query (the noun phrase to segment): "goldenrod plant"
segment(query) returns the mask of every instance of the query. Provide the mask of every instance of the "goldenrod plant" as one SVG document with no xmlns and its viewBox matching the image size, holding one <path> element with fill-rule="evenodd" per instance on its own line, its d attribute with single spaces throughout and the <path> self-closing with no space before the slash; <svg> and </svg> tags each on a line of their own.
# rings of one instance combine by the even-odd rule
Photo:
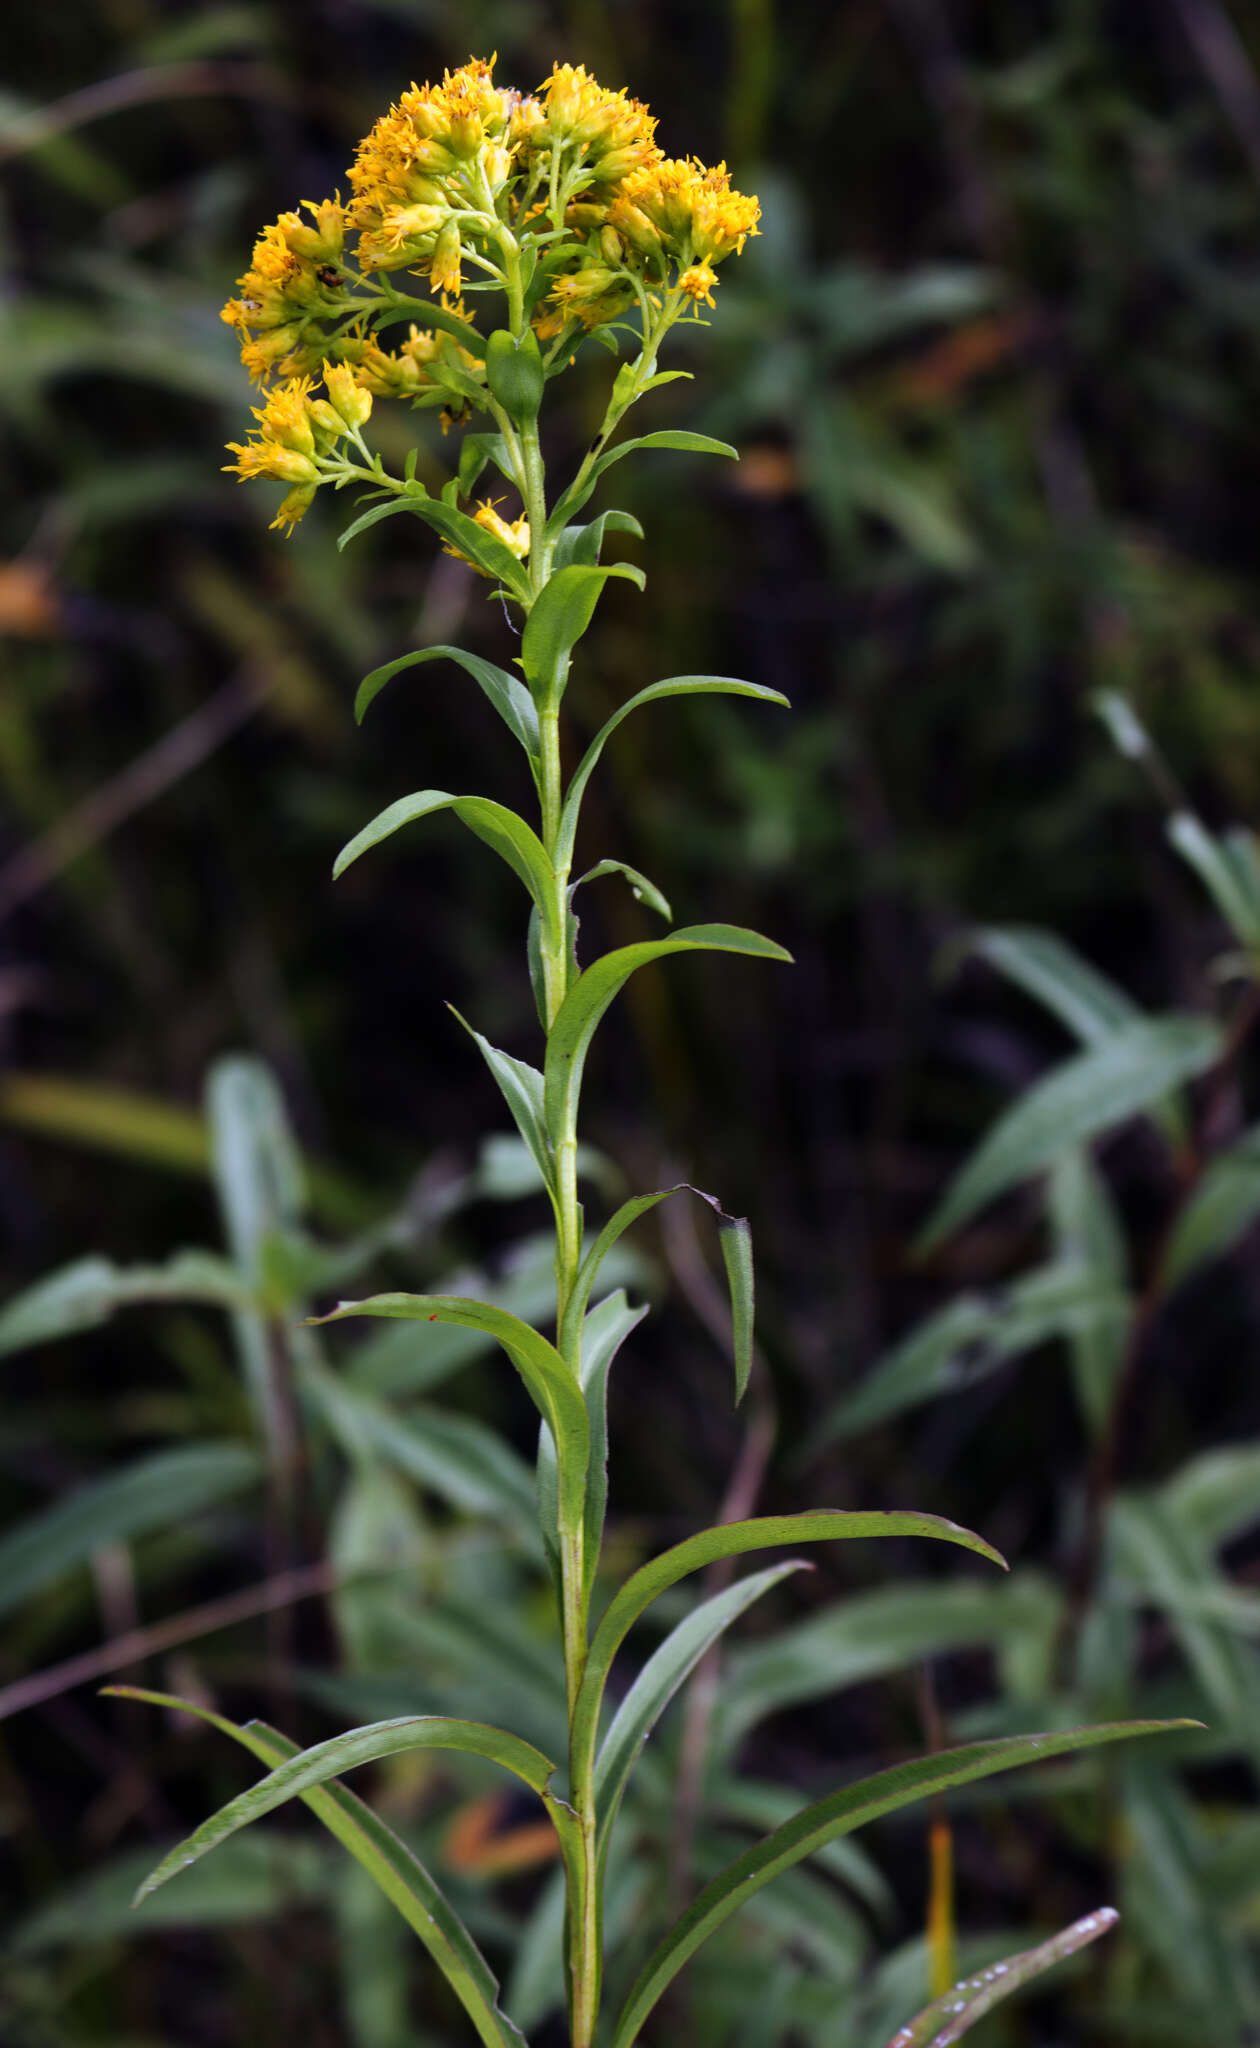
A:
<svg viewBox="0 0 1260 2048">
<path fill-rule="evenodd" d="M 678 675 L 648 684 L 619 706 L 565 778 L 560 721 L 573 657 L 610 579 L 644 585 L 639 567 L 600 559 L 609 535 L 644 537 L 635 518 L 613 508 L 579 519 L 609 469 L 637 449 L 734 456 L 736 450 L 694 432 L 671 430 L 613 439 L 632 407 L 682 372 L 659 366 L 670 329 L 714 306 L 720 266 L 758 232 L 758 201 L 735 190 L 724 166 L 665 156 L 646 107 L 563 64 L 532 94 L 498 86 L 490 63 L 472 60 L 436 84 L 410 88 L 362 141 L 349 174 L 350 196 L 309 203 L 266 228 L 224 317 L 241 337 L 243 363 L 267 390 L 248 439 L 232 445 L 235 473 L 288 486 L 274 523 L 291 531 L 323 486 L 367 493 L 342 544 L 384 518 L 411 513 L 490 584 L 520 645 L 511 668 L 445 644 L 408 652 L 366 677 L 357 696 L 359 717 L 396 674 L 438 658 L 463 667 L 523 749 L 538 799 L 534 822 L 488 796 L 425 789 L 394 802 L 343 847 L 336 874 L 413 820 L 449 810 L 506 862 L 529 897 L 527 959 L 543 1043 L 539 1065 L 506 1053 L 466 1026 L 500 1090 L 554 1217 L 554 1306 L 539 1328 L 493 1301 L 443 1293 L 387 1293 L 338 1304 L 318 1322 L 378 1317 L 460 1326 L 500 1346 L 540 1414 L 537 1505 L 560 1617 L 568 1743 L 562 1758 L 510 1731 L 446 1715 L 408 1715 L 356 1728 L 304 1751 L 258 1721 L 241 1727 L 193 1705 L 268 1767 L 268 1774 L 172 1851 L 140 1887 L 143 1898 L 247 1824 L 300 1796 L 395 1905 L 466 2010 L 471 2036 L 500 2048 L 524 2039 L 470 1933 L 417 1855 L 339 1780 L 348 1769 L 404 1753 L 451 1749 L 494 1762 L 530 1788 L 552 1823 L 565 1882 L 565 1916 L 553 1963 L 573 2048 L 631 2048 L 690 1956 L 769 1881 L 869 1820 L 1019 1764 L 1179 1723 L 1142 1722 L 1004 1735 L 899 1763 L 805 1806 L 720 1870 L 664 1932 L 616 2005 L 603 2001 L 606 1873 L 621 1800 L 649 1732 L 705 1653 L 752 1603 L 799 1566 L 794 1548 L 862 1537 L 929 1537 L 1003 1563 L 983 1537 L 927 1513 L 822 1509 L 726 1523 L 691 1535 L 639 1568 L 607 1598 L 600 1570 L 608 1487 L 606 1385 L 615 1356 L 643 1315 L 600 1288 L 622 1233 L 680 1187 L 640 1193 L 589 1228 L 578 1195 L 580 1095 L 587 1055 L 601 1019 L 632 973 L 676 954 L 717 952 L 786 965 L 784 949 L 754 932 L 717 923 L 689 926 L 588 959 L 580 957 L 576 893 L 592 877 L 616 873 L 668 924 L 670 905 L 655 884 L 618 859 L 577 860 L 583 797 L 605 748 L 630 713 L 667 698 L 717 692 L 782 707 L 778 692 L 724 675 Z M 548 477 L 540 428 L 549 388 L 589 341 L 615 358 L 603 419 L 586 453 L 558 490 Z M 896 2035 L 897 2044 L 954 2041 L 1001 1996 L 1112 1923 L 1103 1909 L 1053 1941 L 972 1976 Z M 433 496 L 408 464 L 394 475 L 366 438 L 378 399 L 440 410 L 455 460 L 450 480 Z M 657 1600 L 715 1561 L 769 1549 L 789 1555 L 686 1611 L 627 1686 L 618 1660 L 633 1626 Z M 710 1198 L 729 1283 L 737 1400 L 753 1366 L 753 1267 L 749 1226 Z"/>
</svg>

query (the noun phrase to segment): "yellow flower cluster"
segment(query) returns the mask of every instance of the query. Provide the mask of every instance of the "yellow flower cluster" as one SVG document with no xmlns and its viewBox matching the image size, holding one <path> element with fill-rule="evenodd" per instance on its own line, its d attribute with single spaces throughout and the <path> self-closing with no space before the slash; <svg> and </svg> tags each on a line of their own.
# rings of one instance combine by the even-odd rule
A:
<svg viewBox="0 0 1260 2048">
<path fill-rule="evenodd" d="M 312 398 L 313 379 L 308 376 L 293 377 L 273 389 L 263 406 L 252 409 L 258 425 L 248 442 L 227 444 L 237 460 L 224 468 L 242 478 L 262 477 L 286 482 L 291 486 L 272 525 L 291 530 L 307 510 L 324 476 L 322 464 L 340 438 L 358 430 L 372 413 L 372 398 L 348 365 L 325 365 L 325 398 Z"/>
<path fill-rule="evenodd" d="M 421 272 L 448 308 L 467 321 L 460 295 L 469 285 L 526 292 L 525 311 L 540 341 L 599 327 L 638 306 L 662 310 L 666 323 L 684 309 L 712 305 L 718 265 L 757 231 L 758 202 L 733 190 L 725 167 L 665 157 L 655 140 L 656 120 L 640 102 L 602 86 L 581 65 L 557 65 L 532 96 L 494 85 L 492 62 L 471 59 L 436 84 L 412 85 L 362 140 L 348 174 L 352 198 L 308 202 L 265 228 L 223 318 L 240 335 L 242 360 L 257 381 L 284 380 L 274 399 L 258 413 L 259 437 L 238 448 L 237 474 L 281 476 L 293 485 L 277 523 L 292 525 L 316 486 L 293 464 L 313 460 L 289 414 L 332 403 L 307 397 L 311 376 L 344 377 L 366 398 L 389 395 L 463 416 L 487 385 L 485 367 L 444 313 L 437 332 L 416 329 L 393 351 L 384 348 L 375 329 L 397 311 L 398 293 L 376 274 L 406 269 Z"/>
<path fill-rule="evenodd" d="M 531 542 L 529 522 L 525 515 L 509 522 L 500 515 L 496 508 L 497 501 L 482 500 L 476 506 L 472 515 L 475 523 L 503 544 L 519 561 L 528 558 Z M 489 575 L 488 571 L 452 542 L 447 541 L 442 543 L 444 552 L 468 563 L 482 575 Z"/>
<path fill-rule="evenodd" d="M 250 268 L 238 282 L 239 295 L 222 308 L 221 318 L 241 336 L 243 362 L 256 382 L 275 374 L 291 377 L 318 368 L 325 355 L 324 324 L 343 307 L 346 280 L 342 260 L 347 222 L 340 200 L 336 197 L 316 204 L 305 202 L 315 225 L 307 225 L 296 212 L 288 212 L 264 229 L 254 247 Z"/>
</svg>

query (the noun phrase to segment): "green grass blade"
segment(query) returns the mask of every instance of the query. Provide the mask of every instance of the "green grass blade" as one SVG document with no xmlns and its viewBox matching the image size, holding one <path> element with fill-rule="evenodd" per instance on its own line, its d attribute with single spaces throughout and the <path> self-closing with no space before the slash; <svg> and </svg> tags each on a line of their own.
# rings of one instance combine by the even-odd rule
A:
<svg viewBox="0 0 1260 2048">
<path fill-rule="evenodd" d="M 487 2048 L 523 2048 L 524 2038 L 499 2009 L 499 1984 L 464 1925 L 422 1863 L 356 1795 L 337 1783 L 306 1790 L 300 1797 L 376 1883 L 420 1939 L 463 2004 Z M 168 1695 L 124 1686 L 108 1688 L 111 1693 L 197 1716 L 238 1742 L 272 1770 L 302 1754 L 295 1743 L 260 1721 L 239 1726 L 210 1711 Z"/>
<path fill-rule="evenodd" d="M 783 1870 L 788 1870 L 822 1844 L 904 1806 L 1019 1765 L 1091 1747 L 1197 1724 L 1181 1722 L 1134 1722 L 982 1742 L 900 1764 L 818 1801 L 731 1863 L 702 1893 L 664 1938 L 639 1974 L 617 2021 L 610 2048 L 629 2048 L 666 1988 L 695 1951 L 748 1899 Z"/>
<path fill-rule="evenodd" d="M 1111 1930 L 1117 1923 L 1120 1915 L 1109 1906 L 1085 1916 L 1049 1940 L 981 1970 L 975 1977 L 962 1981 L 896 2033 L 886 2048 L 950 2048 L 980 2019 L 1015 1992 Z"/>
</svg>

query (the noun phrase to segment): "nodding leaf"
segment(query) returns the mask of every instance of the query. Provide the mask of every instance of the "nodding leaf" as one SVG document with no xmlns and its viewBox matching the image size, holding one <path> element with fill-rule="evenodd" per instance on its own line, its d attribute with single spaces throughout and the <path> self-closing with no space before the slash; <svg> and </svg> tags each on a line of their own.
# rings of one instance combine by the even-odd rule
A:
<svg viewBox="0 0 1260 2048">
<path fill-rule="evenodd" d="M 582 795 L 608 739 L 629 713 L 647 703 L 670 697 L 705 694 L 732 694 L 788 706 L 789 700 L 780 693 L 765 686 L 723 676 L 689 675 L 665 679 L 647 687 L 630 698 L 607 720 L 590 744 L 570 783 L 562 812 L 558 841 L 561 857 L 571 860 Z"/>
<path fill-rule="evenodd" d="M 354 1793 L 337 1783 L 310 1789 L 299 1795 L 333 1837 L 345 1847 L 417 1935 L 467 2011 L 485 2048 L 527 2048 L 522 2035 L 499 2009 L 499 1984 L 462 1921 L 419 1859 Z M 210 1710 L 168 1695 L 126 1686 L 105 1688 L 108 1693 L 196 1716 L 236 1741 L 270 1769 L 300 1755 L 299 1746 L 258 1720 L 240 1727 Z"/>
<path fill-rule="evenodd" d="M 1206 1071 L 1220 1056 L 1224 1038 L 1214 1021 L 1189 1015 L 1139 1020 L 1119 1028 L 1090 1048 L 1065 1062 L 1025 1092 L 1002 1117 L 960 1171 L 920 1237 L 916 1249 L 920 1255 L 927 1253 L 995 1196 L 1054 1163 L 1068 1150 L 1116 1127 L 1167 1094 L 1170 1089 Z"/>
<path fill-rule="evenodd" d="M 827 1541 L 912 1536 L 948 1541 L 977 1553 L 1006 1568 L 1002 1556 L 976 1534 L 943 1518 L 916 1512 L 822 1511 L 758 1518 L 711 1527 L 673 1547 L 636 1571 L 615 1594 L 592 1637 L 572 1718 L 572 1756 L 576 1769 L 582 1759 L 593 1755 L 604 1688 L 612 1662 L 631 1627 L 659 1595 L 692 1573 L 720 1559 L 774 1547 Z"/>
<path fill-rule="evenodd" d="M 931 1796 L 1024 1764 L 1108 1743 L 1198 1725 L 1185 1722 L 1134 1722 L 1014 1737 L 976 1743 L 901 1764 L 845 1788 L 812 1805 L 733 1861 L 705 1888 L 648 1959 L 627 1998 L 611 2038 L 610 2048 L 630 2048 L 663 1992 L 694 1952 L 745 1902 L 781 1872 L 793 1867 L 820 1846 L 881 1816 Z"/>
<path fill-rule="evenodd" d="M 395 801 L 364 827 L 337 855 L 332 872 L 335 880 L 362 854 L 418 818 L 449 809 L 480 838 L 498 852 L 525 886 L 549 931 L 553 918 L 554 878 L 551 864 L 537 835 L 516 813 L 487 798 L 456 796 L 440 790 L 424 790 Z"/>
<path fill-rule="evenodd" d="M 889 2041 L 886 2048 L 951 2048 L 974 2024 L 1013 1993 L 1111 1930 L 1120 1918 L 1114 1908 L 1102 1907 L 1035 1947 L 985 1967 L 974 1976 L 960 1982 L 902 2028 Z"/>
<path fill-rule="evenodd" d="M 450 645 L 437 645 L 408 653 L 370 672 L 361 683 L 355 699 L 355 719 L 361 722 L 368 708 L 388 682 L 397 674 L 411 667 L 437 659 L 448 659 L 460 665 L 476 682 L 533 761 L 539 754 L 538 715 L 528 691 L 519 679 L 479 656 Z"/>
<path fill-rule="evenodd" d="M 566 1516 L 572 1523 L 581 1518 L 590 1445 L 590 1432 L 583 1394 L 554 1346 L 520 1318 L 491 1304 L 455 1296 L 396 1293 L 379 1295 L 356 1302 L 343 1302 L 325 1316 L 308 1319 L 319 1325 L 356 1317 L 379 1317 L 453 1324 L 477 1330 L 495 1339 L 508 1355 L 550 1431 L 556 1447 L 559 1470 L 559 1489 Z"/>
<path fill-rule="evenodd" d="M 560 703 L 566 685 L 573 648 L 587 630 L 607 579 L 615 577 L 643 584 L 643 571 L 626 564 L 603 566 L 572 564 L 553 573 L 532 606 L 522 637 L 521 663 L 538 707 L 552 709 Z"/>
<path fill-rule="evenodd" d="M 548 1126 L 552 1131 L 574 1128 L 585 1060 L 595 1029 L 615 996 L 636 968 L 677 953 L 696 951 L 720 951 L 790 963 L 792 956 L 776 943 L 746 929 L 722 925 L 686 927 L 666 939 L 644 942 L 612 951 L 586 969 L 572 985 L 556 1017 L 548 1040 L 545 1064 L 545 1101 Z"/>
<path fill-rule="evenodd" d="M 177 1846 L 152 1871 L 136 1892 L 135 1904 L 240 1829 L 292 1799 L 336 1779 L 343 1772 L 386 1757 L 429 1749 L 462 1752 L 484 1757 L 515 1775 L 540 1796 L 555 1826 L 563 1851 L 571 1849 L 574 1831 L 573 1811 L 550 1793 L 556 1766 L 531 1744 L 506 1731 L 478 1723 L 441 1716 L 406 1716 L 370 1724 L 330 1738 L 292 1756 L 271 1770 L 269 1775 L 228 1803 Z"/>
<path fill-rule="evenodd" d="M 365 529 L 398 512 L 409 512 L 424 520 L 463 557 L 481 569 L 521 602 L 528 602 L 531 593 L 528 576 L 510 549 L 471 517 L 439 499 L 430 498 L 418 484 L 411 485 L 404 494 L 372 507 L 342 532 L 337 543 L 340 550 Z"/>
<path fill-rule="evenodd" d="M 716 1214 L 730 1291 L 735 1359 L 737 1403 L 746 1388 L 753 1352 L 754 1301 L 751 1235 L 747 1220 L 727 1215 L 716 1198 L 688 1183 L 683 1183 L 629 1199 L 609 1219 L 582 1260 L 566 1311 L 561 1342 L 571 1343 L 604 1259 L 625 1230 L 643 1215 L 674 1194 L 689 1193 L 706 1203 Z"/>
<path fill-rule="evenodd" d="M 586 883 L 612 873 L 621 873 L 629 883 L 635 898 L 654 911 L 668 923 L 672 921 L 672 909 L 668 900 L 656 886 L 638 870 L 620 860 L 606 857 L 572 883 L 569 893 L 570 905 L 576 889 Z"/>
</svg>

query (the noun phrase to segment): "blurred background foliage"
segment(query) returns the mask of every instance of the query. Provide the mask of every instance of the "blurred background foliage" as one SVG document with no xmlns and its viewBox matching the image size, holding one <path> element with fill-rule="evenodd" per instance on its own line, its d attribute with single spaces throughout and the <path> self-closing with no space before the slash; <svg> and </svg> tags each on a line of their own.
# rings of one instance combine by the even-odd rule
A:
<svg viewBox="0 0 1260 2048">
<path fill-rule="evenodd" d="M 1004 1351 L 993 1330 L 1048 1243 L 1040 1204 L 1010 1200 L 919 1261 L 910 1249 L 935 1197 L 991 1117 L 1068 1051 L 1065 1035 L 970 937 L 976 924 L 1050 927 L 1152 1012 L 1221 1009 L 1222 920 L 1165 843 L 1157 809 L 1088 710 L 1100 687 L 1128 694 L 1210 825 L 1260 816 L 1254 497 L 1260 404 L 1260 10 L 1248 0 L 1004 0 L 570 0 L 60 0 L 9 25 L 0 113 L 0 399 L 9 479 L 0 508 L 0 1256 L 9 1293 L 90 1252 L 127 1270 L 199 1246 L 202 1264 L 146 1280 L 82 1270 L 50 1324 L 14 1329 L 4 1420 L 6 1683 L 210 1603 L 210 1617 L 114 1667 L 277 1719 L 300 1737 L 423 1699 L 531 1713 L 541 1741 L 558 1711 L 526 1472 L 483 1429 L 492 1420 L 530 1454 L 528 1421 L 486 1362 L 381 1338 L 353 1353 L 344 1385 L 290 1336 L 296 1307 L 357 1273 L 466 1274 L 541 1314 L 545 1287 L 513 1151 L 477 1145 L 498 1104 L 444 997 L 499 1043 L 527 1053 L 532 1023 L 514 902 L 476 846 L 437 826 L 330 887 L 330 855 L 367 817 L 415 782 L 520 798 L 517 766 L 481 697 L 436 666 L 398 684 L 357 734 L 349 711 L 359 675 L 410 646 L 451 639 L 506 660 L 511 629 L 469 572 L 387 523 L 338 555 L 339 506 L 320 500 L 289 543 L 265 532 L 271 506 L 220 474 L 251 397 L 219 313 L 262 222 L 341 183 L 354 141 L 407 81 L 497 48 L 502 76 L 528 85 L 568 58 L 651 103 L 667 150 L 720 158 L 764 203 L 763 234 L 724 275 L 711 330 L 679 337 L 698 382 L 656 395 L 654 413 L 737 441 L 738 471 L 672 456 L 618 473 L 647 532 L 648 597 L 612 585 L 571 695 L 575 747 L 627 693 L 664 673 L 733 672 L 788 692 L 792 718 L 704 698 L 624 729 L 586 826 L 591 861 L 614 849 L 662 883 L 684 923 L 717 917 L 767 930 L 798 954 L 790 975 L 712 963 L 638 976 L 599 1056 L 590 1136 L 636 1188 L 686 1175 L 754 1219 L 765 1361 L 748 1415 L 732 1418 L 709 1250 L 670 1209 L 619 1278 L 661 1302 L 614 1384 L 614 1514 L 627 1560 L 712 1517 L 734 1460 L 760 1506 L 916 1504 L 981 1528 L 1018 1566 L 1005 1588 L 922 1557 L 833 1559 L 777 1597 L 789 1650 L 734 1649 L 726 1720 L 689 1705 L 649 1777 L 617 1898 L 631 1944 L 653 1909 L 651 1850 L 703 1872 L 746 1827 L 863 1761 L 1047 1711 L 1171 1704 L 1216 1724 L 1190 1776 L 1135 1758 L 974 1800 L 956 1819 L 963 1966 L 1125 1891 L 1126 1925 L 985 2042 L 1258 2040 L 1254 1630 L 1258 1295 L 1247 1240 L 1144 1322 L 1122 1420 L 1101 1460 L 1061 1358 L 1081 1322 L 1053 1311 Z M 292 2039 L 365 2048 L 460 2039 L 458 2017 L 413 2003 L 393 1931 L 307 1829 L 250 1833 L 147 1908 L 152 1934 L 126 1922 L 126 1872 L 241 1780 L 231 1757 L 137 1709 L 57 1687 L 1 1695 L 0 1811 L 18 1919 L 0 1993 L 3 2038 L 28 2048 Z M 924 1997 L 925 1821 L 911 1817 L 785 1888 L 694 1977 L 659 2039 L 876 2048 Z M 546 2042 L 546 1939 L 557 1910 L 532 1820 L 449 1766 L 387 1781 L 390 1810 L 423 1833 L 497 1959 L 518 1952 L 509 2007 Z M 988 1315 L 933 1356 L 989 1361 L 945 1402 L 820 1428 L 881 1356 L 966 1287 Z M 1185 1154 L 1144 1124 L 1102 1154 L 1136 1285 L 1158 1273 Z M 607 365 L 589 350 L 551 424 L 561 468 L 590 437 Z M 1128 1488 L 1124 1598 L 1093 1607 L 1103 1509 Z M 1246 1121 L 1243 1034 L 1197 1131 L 1208 1152 Z M 613 883 L 586 904 L 601 943 L 646 936 L 644 914 Z M 1051 1219 L 1099 1212 L 1069 1159 L 1051 1191 Z M 273 1400 L 276 1344 L 301 1399 Z M 427 414 L 421 474 L 449 454 Z M 102 1327 L 22 1350 L 69 1320 Z M 1231 1578 L 1198 1583 L 1226 1541 Z M 335 1571 L 375 1575 L 326 1599 Z"/>
</svg>

